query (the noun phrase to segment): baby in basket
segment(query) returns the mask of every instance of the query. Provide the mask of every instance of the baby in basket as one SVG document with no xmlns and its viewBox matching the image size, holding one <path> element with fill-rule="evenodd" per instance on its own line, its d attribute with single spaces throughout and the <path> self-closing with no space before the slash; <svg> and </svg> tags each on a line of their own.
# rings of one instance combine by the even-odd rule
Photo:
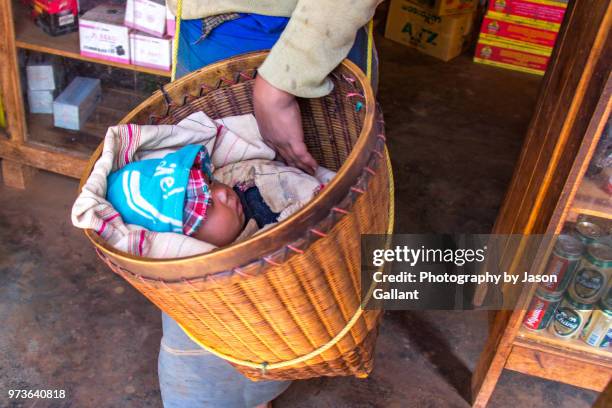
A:
<svg viewBox="0 0 612 408">
<path fill-rule="evenodd" d="M 263 197 L 257 185 L 249 181 L 238 182 L 232 186 L 222 183 L 213 177 L 211 159 L 206 147 L 199 145 L 188 145 L 159 159 L 149 159 L 133 162 L 110 174 L 108 178 L 107 199 L 120 214 L 125 223 L 140 225 L 152 231 L 181 233 L 216 246 L 223 246 L 231 243 L 240 235 L 250 219 L 254 220 L 259 228 L 278 221 L 280 213 L 273 211 Z M 299 169 L 291 169 L 301 173 Z"/>
</svg>

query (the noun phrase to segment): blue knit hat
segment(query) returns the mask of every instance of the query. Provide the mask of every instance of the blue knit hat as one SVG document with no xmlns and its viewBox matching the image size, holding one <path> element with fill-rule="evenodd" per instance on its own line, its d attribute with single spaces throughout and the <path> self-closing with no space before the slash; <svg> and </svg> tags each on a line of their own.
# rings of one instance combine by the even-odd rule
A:
<svg viewBox="0 0 612 408">
<path fill-rule="evenodd" d="M 211 178 L 212 168 L 208 154 L 205 147 L 200 145 L 187 145 L 179 150 L 169 154 L 160 159 L 149 159 L 130 163 L 109 175 L 108 180 L 107 199 L 120 214 L 125 223 L 140 225 L 152 231 L 183 233 L 183 214 L 191 168 L 196 158 L 201 151 L 206 152 L 201 168 Z"/>
</svg>

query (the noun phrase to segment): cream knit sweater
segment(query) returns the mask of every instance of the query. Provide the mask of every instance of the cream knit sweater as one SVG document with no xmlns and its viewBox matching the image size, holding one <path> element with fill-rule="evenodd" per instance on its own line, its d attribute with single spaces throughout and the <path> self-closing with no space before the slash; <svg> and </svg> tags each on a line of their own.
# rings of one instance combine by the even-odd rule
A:
<svg viewBox="0 0 612 408">
<path fill-rule="evenodd" d="M 352 46 L 358 29 L 363 26 L 372 18 L 375 8 L 383 0 L 183 0 L 182 19 L 195 19 L 230 12 L 255 13 L 265 15 L 291 17 L 288 25 L 264 62 L 258 70 L 259 74 L 274 86 L 300 97 L 318 97 L 326 95 L 332 90 L 332 85 L 327 76 L 348 54 Z M 177 0 L 167 0 L 170 9 L 176 13 Z"/>
</svg>

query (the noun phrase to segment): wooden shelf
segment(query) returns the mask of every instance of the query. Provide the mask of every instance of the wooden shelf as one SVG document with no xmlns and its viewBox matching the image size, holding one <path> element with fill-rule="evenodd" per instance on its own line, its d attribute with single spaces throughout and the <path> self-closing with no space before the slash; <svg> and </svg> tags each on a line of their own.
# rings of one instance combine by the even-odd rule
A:
<svg viewBox="0 0 612 408">
<path fill-rule="evenodd" d="M 77 131 L 54 127 L 53 122 L 53 115 L 49 114 L 31 114 L 27 116 L 28 136 L 27 141 L 32 145 L 42 146 L 50 150 L 60 152 L 69 152 L 75 156 L 86 158 L 93 152 L 100 142 L 102 142 L 104 133 L 94 131 L 98 126 L 88 123 L 83 130 Z"/>
<path fill-rule="evenodd" d="M 55 37 L 49 35 L 43 32 L 41 28 L 37 27 L 29 17 L 25 8 L 19 4 L 14 3 L 13 8 L 15 19 L 15 33 L 16 39 L 15 44 L 19 48 L 61 56 L 106 65 L 124 69 L 136 71 L 164 77 L 170 77 L 171 73 L 168 71 L 109 61 L 83 56 L 80 53 L 78 32 L 68 34 Z"/>
<path fill-rule="evenodd" d="M 15 143 L 0 137 L 0 157 L 9 158 L 14 161 L 31 167 L 38 168 L 78 179 L 82 176 L 88 162 L 88 158 L 81 154 L 74 154 L 66 151 L 60 152 L 45 145 L 28 142 L 24 143 Z"/>
<path fill-rule="evenodd" d="M 505 364 L 505 368 L 522 373 L 547 379 L 553 381 L 558 381 L 578 387 L 589 389 L 600 392 L 606 387 L 612 377 L 612 364 L 607 363 L 607 360 L 593 358 L 592 356 L 564 351 L 544 346 L 540 342 L 529 341 L 516 337 L 514 341 Z"/>
<path fill-rule="evenodd" d="M 128 112 L 140 103 L 147 96 L 133 92 L 111 88 L 103 88 L 101 101 L 85 124 L 82 129 L 78 131 L 54 127 L 52 114 L 27 114 L 27 142 L 32 145 L 41 146 L 51 151 L 62 152 L 68 152 L 77 157 L 88 158 L 102 141 L 108 128 L 117 124 L 123 117 Z"/>
<path fill-rule="evenodd" d="M 505 364 L 505 368 L 526 374 L 536 376 L 554 381 L 559 381 L 576 386 L 601 392 L 607 385 L 612 377 L 612 352 L 605 350 L 590 347 L 578 339 L 565 341 L 557 338 L 546 331 L 532 332 L 521 326 L 514 340 L 509 354 Z"/>
<path fill-rule="evenodd" d="M 583 214 L 608 219 L 612 219 L 612 197 L 601 188 L 597 181 L 590 179 L 585 176 L 577 192 L 573 203 L 571 212 L 575 214 Z M 609 168 L 604 171 L 604 174 L 600 176 L 603 180 L 612 174 L 612 169 Z"/>
<path fill-rule="evenodd" d="M 554 336 L 546 330 L 538 331 L 531 331 L 523 327 L 520 328 L 517 339 L 525 340 L 521 344 L 533 343 L 537 344 L 539 349 L 560 353 L 573 353 L 602 363 L 607 366 L 612 366 L 612 348 L 604 348 L 606 349 L 592 347 L 588 345 L 580 339 L 575 339 L 565 340 Z"/>
</svg>

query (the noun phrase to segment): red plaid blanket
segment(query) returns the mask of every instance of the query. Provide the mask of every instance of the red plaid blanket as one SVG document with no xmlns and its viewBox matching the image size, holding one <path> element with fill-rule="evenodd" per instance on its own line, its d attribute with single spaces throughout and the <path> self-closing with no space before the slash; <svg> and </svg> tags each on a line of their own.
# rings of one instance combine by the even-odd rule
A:
<svg viewBox="0 0 612 408">
<path fill-rule="evenodd" d="M 210 203 L 211 195 L 210 184 L 212 180 L 212 173 L 211 162 L 207 151 L 203 150 L 197 156 L 191 169 L 186 194 L 186 199 L 183 214 L 183 230 L 184 234 L 190 236 L 194 234 L 202 223 L 206 220 L 206 212 L 207 208 Z"/>
</svg>

